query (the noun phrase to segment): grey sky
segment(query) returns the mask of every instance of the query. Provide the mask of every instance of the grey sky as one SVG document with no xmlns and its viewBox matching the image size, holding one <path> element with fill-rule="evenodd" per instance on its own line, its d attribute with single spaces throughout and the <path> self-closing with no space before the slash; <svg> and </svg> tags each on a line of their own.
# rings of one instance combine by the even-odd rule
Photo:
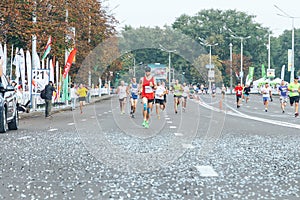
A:
<svg viewBox="0 0 300 200">
<path fill-rule="evenodd" d="M 157 26 L 161 27 L 164 25 L 170 25 L 174 22 L 176 18 L 183 14 L 193 15 L 203 9 L 220 9 L 222 10 L 235 9 L 239 11 L 243 11 L 250 15 L 256 15 L 256 21 L 266 27 L 270 27 L 273 32 L 277 35 L 282 33 L 284 29 L 291 30 L 292 26 L 292 19 L 281 17 L 276 14 L 281 12 L 273 6 L 276 5 L 290 15 L 294 17 L 300 17 L 300 12 L 299 13 L 300 4 L 300 0 L 107 0 L 106 3 L 112 11 L 111 11 L 114 15 L 121 23 L 118 28 L 124 27 L 124 25 L 132 25 L 133 27 L 148 26 L 152 27 Z M 294 24 L 296 28 L 300 28 L 300 18 L 299 19 L 295 19 Z"/>
</svg>

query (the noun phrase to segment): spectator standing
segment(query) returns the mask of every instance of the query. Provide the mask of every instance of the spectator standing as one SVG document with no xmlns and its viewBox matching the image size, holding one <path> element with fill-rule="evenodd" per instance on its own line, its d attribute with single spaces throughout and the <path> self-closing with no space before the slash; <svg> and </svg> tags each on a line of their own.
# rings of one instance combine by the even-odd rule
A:
<svg viewBox="0 0 300 200">
<path fill-rule="evenodd" d="M 52 99 L 53 93 L 55 90 L 54 86 L 53 88 L 53 83 L 54 82 L 50 81 L 49 82 L 45 87 L 45 117 L 48 118 L 52 117 L 51 115 L 52 103 Z"/>
<path fill-rule="evenodd" d="M 73 84 L 71 84 L 70 94 L 71 102 L 71 109 L 74 110 L 75 110 L 76 105 L 76 101 L 77 97 L 75 85 Z"/>
</svg>

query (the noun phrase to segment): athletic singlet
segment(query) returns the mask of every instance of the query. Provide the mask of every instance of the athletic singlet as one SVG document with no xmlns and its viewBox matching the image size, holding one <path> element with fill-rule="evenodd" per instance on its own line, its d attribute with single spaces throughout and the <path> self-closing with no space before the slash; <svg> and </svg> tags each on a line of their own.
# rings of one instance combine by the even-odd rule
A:
<svg viewBox="0 0 300 200">
<path fill-rule="evenodd" d="M 126 86 L 119 86 L 119 95 L 118 93 L 119 99 L 123 99 L 123 98 L 127 97 L 126 92 Z"/>
<path fill-rule="evenodd" d="M 133 99 L 137 99 L 138 97 L 138 85 L 139 84 L 135 83 L 136 84 L 132 83 L 131 88 L 131 96 Z"/>
<path fill-rule="evenodd" d="M 153 89 L 150 85 L 150 82 L 152 82 L 153 87 L 154 85 L 154 79 L 152 76 L 150 80 L 147 80 L 145 76 L 143 79 L 142 92 L 142 97 L 146 97 L 146 98 L 151 100 L 154 99 L 154 93 Z"/>
</svg>

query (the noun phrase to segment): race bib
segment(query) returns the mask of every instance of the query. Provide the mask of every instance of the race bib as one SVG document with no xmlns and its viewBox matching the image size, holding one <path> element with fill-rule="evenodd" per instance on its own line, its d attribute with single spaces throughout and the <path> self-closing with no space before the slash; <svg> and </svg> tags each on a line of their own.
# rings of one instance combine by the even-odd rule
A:
<svg viewBox="0 0 300 200">
<path fill-rule="evenodd" d="M 153 93 L 153 91 L 152 87 L 148 86 L 145 86 L 145 93 Z"/>
</svg>

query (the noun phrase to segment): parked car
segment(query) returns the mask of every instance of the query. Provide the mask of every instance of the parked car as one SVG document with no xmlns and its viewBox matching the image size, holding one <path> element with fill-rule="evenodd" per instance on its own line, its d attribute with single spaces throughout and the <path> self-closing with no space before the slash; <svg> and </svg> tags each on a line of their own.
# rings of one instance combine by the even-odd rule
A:
<svg viewBox="0 0 300 200">
<path fill-rule="evenodd" d="M 11 85 L 9 83 L 4 75 L 3 75 L 1 76 L 0 77 L 0 133 L 5 133 L 8 129 L 11 130 L 17 130 L 19 125 L 18 116 L 18 108 L 17 110 L 18 105 L 17 100 L 17 96 L 15 90 L 15 88 Z"/>
</svg>

